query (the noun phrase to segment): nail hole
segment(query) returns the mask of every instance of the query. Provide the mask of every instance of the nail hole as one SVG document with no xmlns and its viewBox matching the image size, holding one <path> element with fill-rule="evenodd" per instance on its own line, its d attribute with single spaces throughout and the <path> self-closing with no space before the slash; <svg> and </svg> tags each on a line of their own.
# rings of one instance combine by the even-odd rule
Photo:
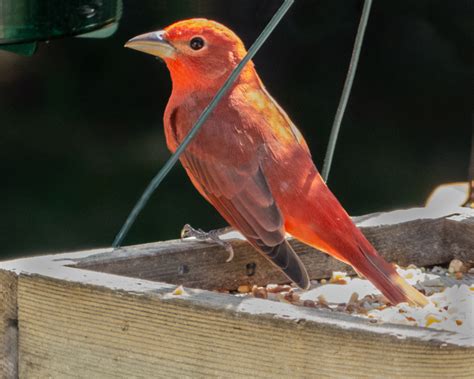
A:
<svg viewBox="0 0 474 379">
<path fill-rule="evenodd" d="M 14 319 L 10 318 L 6 320 L 9 327 L 18 328 L 18 319 Z"/>
<path fill-rule="evenodd" d="M 188 273 L 189 271 L 189 267 L 185 264 L 181 264 L 178 268 L 178 275 L 182 275 Z"/>
<path fill-rule="evenodd" d="M 256 268 L 256 263 L 255 263 L 251 262 L 253 263 L 248 263 L 246 266 L 246 272 L 247 276 L 253 276 L 255 274 Z"/>
</svg>

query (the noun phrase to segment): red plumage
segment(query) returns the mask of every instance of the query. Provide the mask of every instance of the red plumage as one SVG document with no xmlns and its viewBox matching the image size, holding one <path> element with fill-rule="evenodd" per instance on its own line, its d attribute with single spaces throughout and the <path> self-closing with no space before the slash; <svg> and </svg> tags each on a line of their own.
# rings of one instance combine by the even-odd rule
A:
<svg viewBox="0 0 474 379">
<path fill-rule="evenodd" d="M 289 278 L 305 289 L 309 286 L 309 278 L 301 261 L 285 240 L 286 233 L 353 266 L 355 270 L 366 277 L 393 303 L 408 302 L 424 306 L 426 298 L 402 279 L 392 265 L 383 260 L 355 225 L 319 175 L 303 137 L 288 117 L 266 90 L 250 61 L 232 88 L 219 104 L 181 158 L 182 163 L 196 188 L 219 212 L 228 223 L 240 231 L 252 245 L 287 274 Z M 170 71 L 173 84 L 172 94 L 165 112 L 164 121 L 167 144 L 171 151 L 175 150 L 233 69 L 246 53 L 244 46 L 238 37 L 223 25 L 203 19 L 180 21 L 166 28 L 163 37 L 174 49 L 163 57 Z M 196 51 L 190 46 L 190 41 L 198 36 L 204 45 Z"/>
</svg>

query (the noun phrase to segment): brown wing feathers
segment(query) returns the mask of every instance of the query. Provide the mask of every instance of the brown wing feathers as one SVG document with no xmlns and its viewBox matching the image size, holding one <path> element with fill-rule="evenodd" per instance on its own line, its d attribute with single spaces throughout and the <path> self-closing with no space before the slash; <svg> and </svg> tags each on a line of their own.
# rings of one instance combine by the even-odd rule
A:
<svg viewBox="0 0 474 379">
<path fill-rule="evenodd" d="M 198 158 L 190 152 L 185 152 L 183 159 L 183 163 L 190 176 L 199 183 L 199 189 L 203 194 L 230 224 L 240 231 L 254 247 L 264 254 L 268 259 L 279 267 L 289 278 L 302 288 L 307 288 L 309 284 L 309 278 L 305 268 L 297 255 L 285 239 L 285 232 L 283 219 L 270 191 L 260 167 L 256 163 L 254 167 L 246 168 L 221 167 Z"/>
</svg>

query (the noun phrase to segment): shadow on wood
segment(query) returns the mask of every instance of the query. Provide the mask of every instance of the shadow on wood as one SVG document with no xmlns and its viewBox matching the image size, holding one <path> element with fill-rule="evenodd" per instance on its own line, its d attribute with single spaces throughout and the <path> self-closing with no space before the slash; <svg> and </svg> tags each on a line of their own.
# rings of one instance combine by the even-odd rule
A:
<svg viewBox="0 0 474 379">
<path fill-rule="evenodd" d="M 289 282 L 287 278 L 245 241 L 234 239 L 232 243 L 235 253 L 234 260 L 227 264 L 228 253 L 219 245 L 189 240 L 185 241 L 171 241 L 127 247 L 108 253 L 90 257 L 75 263 L 73 267 L 163 282 L 183 285 L 189 287 L 215 290 L 221 289 L 234 290 L 243 284 L 265 285 L 269 283 L 282 283 Z M 474 241 L 474 224 L 470 217 L 457 221 L 444 217 L 423 208 L 418 208 L 401 214 L 396 210 L 391 217 L 390 213 L 368 215 L 354 219 L 361 227 L 362 231 L 380 253 L 390 262 L 394 262 L 402 266 L 413 264 L 421 267 L 444 264 L 456 257 L 464 261 L 473 259 Z M 308 269 L 311 279 L 318 279 L 330 277 L 333 271 L 345 271 L 355 273 L 351 267 L 294 239 L 289 241 Z M 469 210 L 459 210 L 464 214 Z"/>
</svg>

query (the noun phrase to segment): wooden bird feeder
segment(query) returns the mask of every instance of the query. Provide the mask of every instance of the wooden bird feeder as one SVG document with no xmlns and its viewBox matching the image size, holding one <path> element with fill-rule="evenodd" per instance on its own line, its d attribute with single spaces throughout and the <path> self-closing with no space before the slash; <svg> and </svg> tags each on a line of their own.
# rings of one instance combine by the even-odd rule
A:
<svg viewBox="0 0 474 379">
<path fill-rule="evenodd" d="M 235 289 L 242 284 L 284 283 L 287 279 L 243 241 L 234 240 L 235 259 L 226 264 L 227 252 L 219 246 L 193 241 L 171 241 L 126 247 L 112 252 L 111 248 L 19 259 L 0 263 L 0 377 L 7 378 L 86 377 L 90 378 L 173 377 L 266 377 L 270 378 L 327 377 L 454 378 L 473 377 L 474 337 L 446 331 L 384 323 L 374 324 L 365 319 L 345 314 L 248 297 L 240 297 L 215 291 Z M 454 258 L 474 262 L 474 210 L 457 207 L 451 212 L 419 208 L 365 216 L 355 219 L 364 233 L 386 259 L 404 265 L 430 266 L 444 264 Z M 344 265 L 296 241 L 290 241 L 307 266 L 312 279 L 328 277 L 333 270 L 352 270 Z M 177 285 L 184 285 L 184 292 L 176 292 Z"/>
</svg>

